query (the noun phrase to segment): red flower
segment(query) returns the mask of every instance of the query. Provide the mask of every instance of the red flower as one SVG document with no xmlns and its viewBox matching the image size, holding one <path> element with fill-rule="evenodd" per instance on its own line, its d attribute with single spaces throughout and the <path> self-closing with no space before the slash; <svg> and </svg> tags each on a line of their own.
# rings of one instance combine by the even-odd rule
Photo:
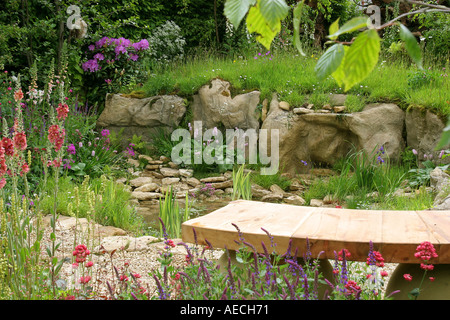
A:
<svg viewBox="0 0 450 320">
<path fill-rule="evenodd" d="M 420 244 L 416 249 L 415 257 L 419 259 L 424 261 L 428 261 L 433 258 L 437 258 L 438 256 L 434 247 L 430 242 L 426 241 Z"/>
<path fill-rule="evenodd" d="M 344 287 L 352 294 L 352 293 L 356 293 L 361 290 L 360 286 L 354 281 L 353 280 L 349 280 L 345 285 Z"/>
<path fill-rule="evenodd" d="M 21 168 L 22 170 L 20 174 L 22 176 L 24 174 L 28 173 L 29 171 L 29 167 L 27 163 L 24 163 Z"/>
<path fill-rule="evenodd" d="M 93 266 L 93 262 L 92 261 L 88 261 L 86 264 L 86 268 L 87 266 L 88 268 Z"/>
<path fill-rule="evenodd" d="M 176 247 L 176 245 L 172 242 L 174 241 L 170 239 L 166 241 L 166 244 L 172 247 Z"/>
<path fill-rule="evenodd" d="M 20 133 L 16 133 L 14 137 L 14 144 L 15 148 L 20 150 L 23 151 L 27 148 L 27 143 L 26 136 L 24 132 L 18 132 Z"/>
<path fill-rule="evenodd" d="M 342 250 L 338 252 L 338 259 L 339 261 L 343 261 L 344 254 L 345 252 L 345 257 L 346 259 L 350 257 L 351 255 L 351 253 L 346 249 L 342 249 Z"/>
<path fill-rule="evenodd" d="M 17 90 L 19 91 L 14 92 L 14 98 L 16 102 L 21 100 L 22 99 L 24 95 L 21 89 Z"/>
<path fill-rule="evenodd" d="M 429 279 L 432 283 L 435 279 L 434 277 L 429 277 Z"/>
<path fill-rule="evenodd" d="M 6 161 L 3 155 L 0 158 L 0 176 L 2 176 L 7 172 L 7 168 Z"/>
<path fill-rule="evenodd" d="M 82 277 L 84 276 L 80 277 L 79 282 L 83 284 L 87 284 L 91 279 L 92 278 L 88 275 L 89 276 Z"/>
<path fill-rule="evenodd" d="M 380 274 L 383 278 L 384 277 L 388 276 L 388 272 L 383 270 L 383 271 L 380 272 Z"/>
<path fill-rule="evenodd" d="M 412 276 L 409 274 L 404 274 L 403 276 L 405 280 L 410 281 L 412 281 Z"/>
<path fill-rule="evenodd" d="M 175 280 L 179 280 L 181 276 L 180 276 L 179 272 L 178 274 L 177 272 L 173 278 Z"/>
<path fill-rule="evenodd" d="M 67 104 L 65 104 L 59 103 L 58 108 L 56 108 L 57 112 L 57 118 L 60 120 L 62 120 L 66 118 L 69 111 L 69 108 Z"/>
<path fill-rule="evenodd" d="M 431 271 L 434 269 L 434 265 L 432 264 L 422 264 L 424 263 L 420 264 L 420 268 L 424 270 Z"/>
<path fill-rule="evenodd" d="M 126 275 L 122 275 L 121 277 L 120 275 L 120 281 L 128 281 L 128 277 Z"/>
<path fill-rule="evenodd" d="M 6 184 L 6 179 L 4 178 L 0 180 L 0 189 L 2 189 Z"/>
<path fill-rule="evenodd" d="M 14 153 L 14 146 L 12 140 L 6 137 L 5 136 L 2 140 L 2 145 L 4 149 L 5 154 L 9 156 L 12 156 Z"/>
<path fill-rule="evenodd" d="M 384 259 L 381 254 L 381 253 L 377 251 L 373 251 L 373 258 L 374 256 L 376 266 L 381 267 L 381 268 L 384 267 Z M 367 264 L 370 265 L 371 261 L 371 257 L 368 257 L 367 260 Z"/>
</svg>

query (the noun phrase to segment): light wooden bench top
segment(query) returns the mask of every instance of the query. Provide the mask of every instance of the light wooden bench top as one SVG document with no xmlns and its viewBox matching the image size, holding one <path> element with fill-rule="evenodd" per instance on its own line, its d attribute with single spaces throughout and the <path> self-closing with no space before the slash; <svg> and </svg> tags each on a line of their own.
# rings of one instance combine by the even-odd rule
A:
<svg viewBox="0 0 450 320">
<path fill-rule="evenodd" d="M 233 240 L 240 240 L 234 224 L 238 226 L 245 240 L 255 246 L 258 251 L 262 252 L 262 240 L 271 253 L 270 239 L 261 228 L 267 230 L 273 237 L 278 255 L 285 253 L 290 239 L 292 239 L 292 254 L 298 247 L 298 256 L 302 257 L 306 250 L 307 238 L 309 242 L 312 257 L 316 257 L 322 251 L 320 258 L 335 259 L 335 253 L 345 248 L 350 251 L 352 261 L 367 261 L 370 241 L 372 241 L 374 250 L 379 251 L 387 263 L 420 263 L 414 256 L 417 247 L 421 242 L 428 241 L 433 244 L 439 257 L 432 260 L 432 264 L 450 264 L 450 211 L 398 211 L 356 210 L 335 208 L 299 206 L 240 200 L 231 202 L 224 207 L 206 215 L 182 223 L 182 239 L 186 242 L 194 243 L 194 235 L 191 228 L 195 228 L 198 243 L 206 246 L 206 238 L 214 248 L 226 248 L 236 251 L 240 246 Z"/>
</svg>

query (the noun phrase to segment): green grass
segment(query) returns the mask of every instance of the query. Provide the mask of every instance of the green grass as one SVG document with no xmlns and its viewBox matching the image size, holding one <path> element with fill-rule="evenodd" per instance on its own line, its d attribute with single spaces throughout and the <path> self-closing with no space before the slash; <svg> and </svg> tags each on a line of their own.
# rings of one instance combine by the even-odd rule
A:
<svg viewBox="0 0 450 320">
<path fill-rule="evenodd" d="M 121 185 L 112 180 L 102 178 L 90 179 L 86 178 L 82 184 L 76 183 L 68 177 L 59 177 L 58 186 L 58 194 L 57 213 L 68 216 L 78 216 L 78 218 L 89 218 L 102 225 L 109 225 L 131 231 L 139 231 L 143 224 L 141 217 L 137 215 L 134 208 L 126 204 L 130 199 L 130 193 Z M 46 193 L 40 200 L 40 208 L 44 214 L 49 214 L 53 208 L 54 200 L 52 196 L 55 185 L 53 178 L 50 178 L 45 189 Z"/>
<path fill-rule="evenodd" d="M 165 66 L 164 69 L 153 70 L 147 82 L 139 89 L 147 96 L 159 94 L 176 94 L 186 97 L 192 96 L 204 85 L 209 83 L 213 78 L 219 78 L 231 82 L 231 95 L 257 90 L 261 91 L 261 101 L 265 98 L 271 99 L 272 92 L 277 92 L 280 100 L 284 100 L 295 106 L 299 106 L 306 102 L 318 104 L 317 107 L 328 102 L 328 95 L 332 93 L 345 93 L 330 76 L 322 81 L 317 80 L 314 70 L 317 56 L 308 55 L 304 57 L 295 52 L 273 53 L 272 61 L 263 53 L 262 57 L 254 58 L 258 54 L 252 55 L 226 58 L 211 54 L 188 57 L 184 61 Z M 347 92 L 350 100 L 346 103 L 349 111 L 359 111 L 365 103 L 378 102 L 394 102 L 404 109 L 412 105 L 428 108 L 442 115 L 450 115 L 450 80 L 445 75 L 444 67 L 449 71 L 449 61 L 443 61 L 438 65 L 434 62 L 425 66 L 426 71 L 435 75 L 432 81 L 419 87 L 411 87 L 408 83 L 408 77 L 418 70 L 414 64 L 404 60 L 385 60 L 381 57 L 377 66 L 372 72 L 369 77 Z"/>
<path fill-rule="evenodd" d="M 252 183 L 258 184 L 260 186 L 264 188 L 268 189 L 273 185 L 277 185 L 282 189 L 285 191 L 288 191 L 290 184 L 291 186 L 291 181 L 287 178 L 283 176 L 282 177 L 279 173 L 272 175 L 262 175 L 258 173 L 252 173 L 250 177 Z"/>
</svg>

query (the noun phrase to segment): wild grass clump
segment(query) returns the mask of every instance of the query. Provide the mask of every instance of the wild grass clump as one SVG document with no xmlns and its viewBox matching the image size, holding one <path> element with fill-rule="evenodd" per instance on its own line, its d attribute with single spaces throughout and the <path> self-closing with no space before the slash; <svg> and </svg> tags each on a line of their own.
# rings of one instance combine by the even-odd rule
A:
<svg viewBox="0 0 450 320">
<path fill-rule="evenodd" d="M 387 102 L 397 103 L 400 107 L 405 109 L 411 105 L 422 106 L 444 116 L 450 114 L 450 92 L 449 88 L 450 82 L 447 75 L 449 68 L 448 61 L 443 68 L 441 63 L 430 62 L 426 67 L 426 74 L 432 74 L 431 80 L 418 86 L 413 84 L 411 79 L 419 70 L 412 64 L 391 58 L 381 57 L 377 66 L 369 76 L 357 86 L 346 92 L 330 77 L 322 81 L 317 80 L 314 69 L 317 61 L 314 55 L 304 57 L 293 51 L 281 51 L 277 52 L 263 52 L 247 55 L 242 55 L 230 57 L 219 57 L 211 53 L 189 57 L 184 60 L 167 65 L 160 69 L 153 70 L 147 81 L 140 89 L 148 96 L 160 94 L 176 94 L 187 97 L 194 95 L 204 85 L 208 84 L 213 78 L 219 78 L 230 82 L 232 96 L 258 89 L 261 93 L 261 100 L 266 98 L 270 100 L 273 93 L 277 93 L 280 100 L 287 101 L 292 106 L 302 106 L 305 102 L 314 103 L 318 109 L 328 102 L 329 94 L 344 93 L 349 95 L 349 100 L 346 104 L 349 112 L 361 111 L 364 103 Z"/>
</svg>

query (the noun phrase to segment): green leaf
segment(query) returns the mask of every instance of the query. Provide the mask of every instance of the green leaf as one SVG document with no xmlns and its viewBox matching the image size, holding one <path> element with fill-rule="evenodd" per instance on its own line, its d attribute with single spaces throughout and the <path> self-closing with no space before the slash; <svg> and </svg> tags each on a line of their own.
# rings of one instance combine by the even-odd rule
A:
<svg viewBox="0 0 450 320">
<path fill-rule="evenodd" d="M 327 37 L 331 39 L 336 39 L 339 35 L 352 32 L 368 26 L 369 21 L 371 20 L 366 16 L 362 16 L 360 17 L 356 17 L 352 19 L 347 22 L 337 31 L 332 34 Z"/>
<path fill-rule="evenodd" d="M 341 88 L 344 84 L 345 72 L 344 67 L 346 56 L 347 51 L 349 50 L 349 46 L 344 46 L 344 55 L 338 68 L 332 74 L 333 77 L 336 81 Z"/>
<path fill-rule="evenodd" d="M 365 79 L 375 67 L 378 61 L 380 50 L 380 39 L 376 30 L 374 29 L 369 29 L 359 34 L 345 55 L 344 66 L 344 71 L 345 75 L 344 80 L 345 87 L 344 91 L 347 91 L 355 85 Z"/>
<path fill-rule="evenodd" d="M 271 29 L 275 29 L 278 25 L 287 15 L 289 11 L 289 7 L 284 0 L 259 0 L 260 13 L 264 18 Z"/>
<path fill-rule="evenodd" d="M 303 7 L 304 3 L 304 0 L 303 0 L 297 4 L 293 11 L 293 23 L 294 27 L 293 40 L 295 46 L 301 55 L 306 56 L 302 49 L 300 41 L 300 35 L 299 37 L 300 31 L 300 27 L 302 12 Z"/>
<path fill-rule="evenodd" d="M 406 49 L 409 55 L 412 59 L 418 66 L 421 69 L 423 69 L 422 62 L 422 56 L 420 47 L 415 37 L 409 30 L 407 27 L 400 23 L 399 22 L 400 30 L 400 38 L 405 44 Z"/>
<path fill-rule="evenodd" d="M 225 2 L 224 9 L 224 14 L 230 21 L 236 30 L 237 29 L 245 15 L 246 15 L 248 11 L 250 6 L 254 5 L 256 2 L 256 0 L 228 0 Z"/>
<path fill-rule="evenodd" d="M 419 296 L 420 292 L 419 288 L 415 288 L 408 293 L 408 298 L 411 300 L 415 299 Z"/>
<path fill-rule="evenodd" d="M 340 18 L 338 18 L 334 23 L 330 25 L 329 30 L 329 34 L 332 35 L 337 32 L 338 32 L 339 28 L 339 22 Z M 336 40 L 337 36 L 335 37 L 331 37 L 330 35 L 330 39 L 332 40 Z"/>
<path fill-rule="evenodd" d="M 450 118 L 449 118 L 446 126 L 443 131 L 441 138 L 436 147 L 435 150 L 438 150 L 443 148 L 449 145 L 450 143 Z"/>
<path fill-rule="evenodd" d="M 255 39 L 270 51 L 270 46 L 275 36 L 281 29 L 281 23 L 279 20 L 275 28 L 271 28 L 265 19 L 260 12 L 259 1 L 258 1 L 256 6 L 250 8 L 246 19 L 247 27 L 249 33 L 257 33 L 258 35 Z"/>
<path fill-rule="evenodd" d="M 344 47 L 342 44 L 335 44 L 326 51 L 317 62 L 315 69 L 316 74 L 319 79 L 322 80 L 337 70 L 341 63 L 343 59 L 345 54 Z"/>
</svg>

